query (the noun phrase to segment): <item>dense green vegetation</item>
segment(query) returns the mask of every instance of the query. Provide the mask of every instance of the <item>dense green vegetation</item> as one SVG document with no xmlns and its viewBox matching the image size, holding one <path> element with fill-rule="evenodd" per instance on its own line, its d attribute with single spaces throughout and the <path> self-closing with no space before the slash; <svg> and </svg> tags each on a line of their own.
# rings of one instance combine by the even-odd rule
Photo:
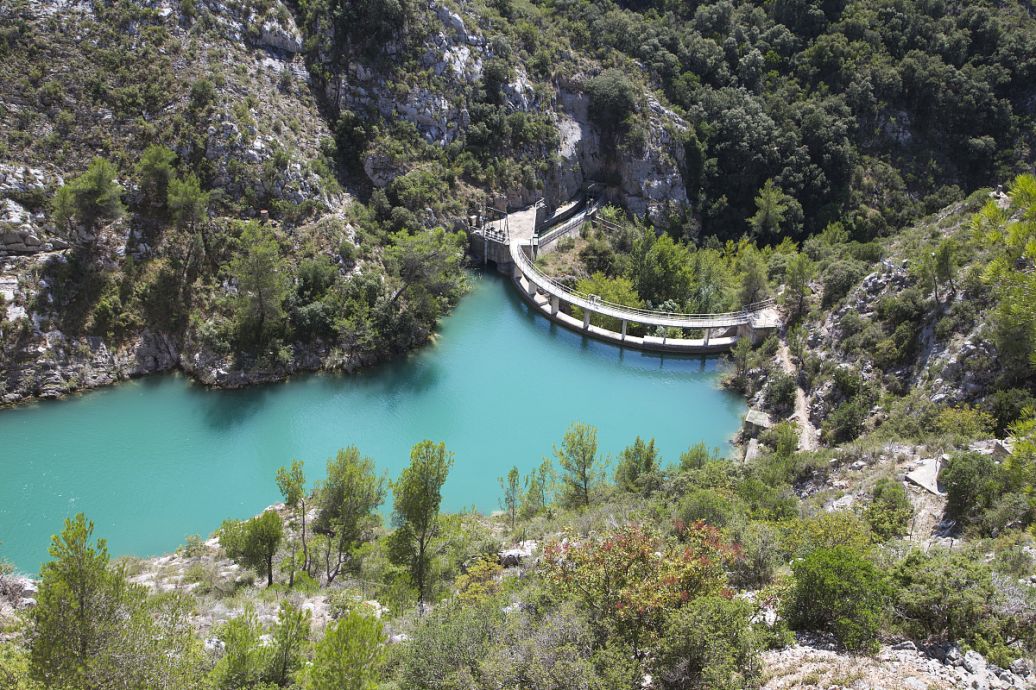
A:
<svg viewBox="0 0 1036 690">
<path fill-rule="evenodd" d="M 919 2 L 781 0 L 763 5 L 728 1 L 677 3 L 661 0 L 623 2 L 555 1 L 532 10 L 518 3 L 508 3 L 525 22 L 562 24 L 522 47 L 555 50 L 553 43 L 568 44 L 630 74 L 644 74 L 647 85 L 686 116 L 694 128 L 688 135 L 687 177 L 700 217 L 684 225 L 689 236 L 736 237 L 749 229 L 763 240 L 821 231 L 828 222 L 841 220 L 852 237 L 863 241 L 888 232 L 920 212 L 931 212 L 990 180 L 1008 178 L 1023 170 L 1031 140 L 1032 110 L 1025 105 L 1033 89 L 1033 18 L 1021 3 Z M 637 146 L 636 105 L 614 77 L 598 87 L 607 97 L 606 122 L 635 121 L 625 126 L 627 146 Z"/>
<path fill-rule="evenodd" d="M 293 14 L 301 27 L 310 87 L 280 76 L 267 109 L 306 107 L 314 119 L 270 118 L 244 86 L 259 75 L 204 46 L 222 29 L 210 8 L 183 1 L 175 21 L 128 0 L 96 4 L 69 31 L 20 0 L 0 10 L 0 54 L 13 77 L 4 83 L 0 159 L 49 162 L 64 171 L 64 184 L 16 200 L 44 216 L 67 249 L 32 268 L 48 287 L 29 307 L 47 329 L 124 344 L 145 330 L 172 335 L 179 349 L 277 376 L 314 354 L 322 366 L 351 368 L 422 344 L 464 291 L 462 216 L 491 193 L 539 194 L 560 141 L 553 111 L 558 83 L 586 94 L 590 122 L 600 135 L 603 185 L 615 193 L 623 163 L 646 153 L 662 128 L 676 143 L 690 203 L 645 222 L 614 206 L 540 262 L 577 290 L 632 307 L 718 313 L 775 297 L 787 328 L 756 346 L 741 338 L 731 353 L 730 383 L 778 419 L 742 464 L 698 443 L 678 458 L 661 458 L 646 428 L 614 461 L 599 452 L 595 428 L 576 422 L 535 472 L 500 477 L 502 515 L 441 514 L 439 502 L 454 457 L 441 443 L 421 442 L 398 478 L 389 482 L 355 446 L 338 452 L 314 486 L 297 460 L 276 473 L 285 507 L 219 528 L 219 552 L 247 574 L 222 575 L 201 539 L 190 539 L 181 554 L 190 564 L 175 592 L 155 593 L 132 581 L 141 563 L 113 560 L 84 515 L 67 520 L 41 572 L 36 607 L 2 624 L 0 683 L 17 688 L 638 688 L 649 674 L 658 688 L 746 688 L 762 681 L 760 654 L 808 631 L 861 654 L 893 641 L 961 645 L 1002 666 L 1036 653 L 1036 531 L 1036 178 L 1031 175 L 1036 87 L 1036 21 L 1025 3 L 948 0 L 826 1 L 502 0 L 465 6 L 465 19 L 485 36 L 486 59 L 471 83 L 423 67 L 422 51 L 438 30 L 433 8 L 411 0 L 239 2 L 248 42 L 256 42 L 266 18 Z M 336 86 L 358 63 L 377 73 L 393 96 L 439 92 L 465 123 L 434 142 L 405 118 L 340 105 Z M 909 463 L 946 454 L 939 477 L 946 499 L 917 495 L 900 481 Z M 207 652 L 194 621 L 217 605 L 228 614 L 209 632 L 221 643 Z M 3 330 L 2 369 L 31 334 L 27 327 Z M 512 91 L 519 75 L 528 82 L 528 107 L 516 108 Z M 331 621 L 321 629 L 304 603 L 329 606 Z M 282 145 L 245 161 L 261 135 Z M 1003 454 L 979 444 L 996 436 L 1013 439 Z M 688 123 L 686 130 L 660 119 L 660 105 Z M 373 160 L 393 171 L 379 183 L 367 170 Z M 535 557 L 499 553 L 535 541 Z M 1006 196 L 980 188 L 1011 179 Z M 224 128 L 229 149 L 209 154 Z M 938 518 L 949 542 L 932 537 Z M 381 519 L 391 489 L 391 521 Z"/>
<path fill-rule="evenodd" d="M 44 272 L 55 284 L 60 323 L 65 332 L 101 335 L 119 341 L 142 327 L 179 333 L 184 339 L 219 355 L 275 367 L 292 359 L 292 346 L 313 347 L 325 352 L 337 347 L 358 358 L 376 358 L 406 349 L 426 340 L 437 321 L 463 292 L 463 238 L 438 229 L 386 234 L 373 222 L 365 226 L 372 235 L 354 234 L 342 220 L 326 219 L 289 232 L 279 225 L 214 217 L 210 209 L 210 192 L 202 190 L 193 172 L 178 173 L 175 153 L 153 146 L 137 166 L 135 180 L 146 193 L 129 211 L 150 214 L 152 231 L 141 241 L 162 247 L 162 256 L 125 263 L 119 270 L 98 266 L 97 223 L 124 213 L 113 166 L 103 158 L 96 159 L 87 172 L 58 189 L 53 209 L 74 245 L 68 261 L 48 263 Z"/>
<path fill-rule="evenodd" d="M 557 451 L 558 460 L 518 482 L 516 518 L 439 514 L 439 490 L 452 462 L 443 444 L 418 443 L 394 487 L 393 528 L 382 526 L 378 511 L 382 481 L 354 447 L 329 460 L 329 477 L 304 498 L 319 516 L 309 535 L 310 563 L 300 560 L 292 541 L 301 538 L 301 516 L 290 507 L 243 522 L 227 522 L 218 533 L 223 550 L 268 583 L 260 600 L 248 595 L 250 578 L 228 586 L 215 577 L 193 593 L 153 595 L 127 581 L 133 564 L 109 560 L 103 539 L 93 540 L 92 525 L 81 515 L 67 521 L 41 574 L 39 602 L 26 617 L 23 642 L 1 644 L 0 669 L 25 687 L 138 687 L 134 678 L 147 678 L 148 687 L 272 688 L 391 687 L 567 687 L 634 688 L 648 672 L 664 687 L 745 688 L 759 682 L 761 652 L 786 643 L 794 630 L 828 633 L 848 649 L 868 651 L 884 639 L 950 640 L 971 646 L 1002 665 L 1036 650 L 1036 613 L 1030 593 L 999 583 L 1036 572 L 1036 563 L 1021 549 L 1034 539 L 1015 527 L 998 538 L 951 550 L 936 547 L 923 551 L 900 539 L 905 518 L 899 483 L 877 482 L 871 500 L 854 510 L 829 512 L 793 491 L 809 454 L 770 452 L 748 465 L 735 464 L 694 446 L 677 465 L 665 465 L 649 443 L 638 438 L 622 455 L 616 484 L 598 476 L 587 485 L 587 468 L 597 466 L 594 428 L 574 423 Z M 214 655 L 204 652 L 188 624 L 193 611 L 216 600 L 239 611 L 214 630 L 223 645 Z M 497 564 L 497 550 L 516 537 L 542 540 L 539 560 L 522 563 L 522 576 Z M 309 611 L 298 605 L 323 585 L 335 614 L 323 631 L 313 629 Z M 274 622 L 261 622 L 252 606 L 260 601 L 277 602 L 279 612 Z M 270 584 L 271 563 L 277 571 L 295 570 L 293 584 Z M 1036 447 L 1030 434 L 1015 457 L 1032 463 Z M 372 596 L 388 606 L 380 621 L 361 599 Z M 281 485 L 304 470 L 296 463 L 278 473 Z M 386 631 L 409 631 L 403 640 L 389 645 Z M 339 548 L 337 573 L 324 570 Z M 763 623 L 765 610 L 776 611 L 776 622 Z M 988 549 L 997 555 L 992 560 L 975 557 Z M 203 554 L 197 542 L 183 553 Z M 731 596 L 747 588 L 753 597 Z"/>
</svg>

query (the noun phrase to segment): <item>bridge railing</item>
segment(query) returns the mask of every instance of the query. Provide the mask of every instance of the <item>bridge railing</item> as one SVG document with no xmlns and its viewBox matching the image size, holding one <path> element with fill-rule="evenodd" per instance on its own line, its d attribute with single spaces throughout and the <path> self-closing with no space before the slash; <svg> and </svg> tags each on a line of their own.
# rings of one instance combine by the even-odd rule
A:
<svg viewBox="0 0 1036 690">
<path fill-rule="evenodd" d="M 480 235 L 489 239 L 503 244 L 507 244 L 509 240 L 509 234 L 505 227 L 499 228 L 491 224 L 487 224 L 480 227 L 475 227 L 474 230 L 475 234 Z"/>
<path fill-rule="evenodd" d="M 592 213 L 596 212 L 596 207 L 591 207 L 554 228 L 549 229 L 545 234 L 537 236 L 539 247 L 541 248 L 551 243 L 574 228 L 580 226 L 589 221 Z"/>
<path fill-rule="evenodd" d="M 558 293 L 579 306 L 637 323 L 650 323 L 654 321 L 666 321 L 680 327 L 717 327 L 738 325 L 750 322 L 753 314 L 774 304 L 774 299 L 768 299 L 750 304 L 737 311 L 718 313 L 702 313 L 698 314 L 652 310 L 624 305 L 601 299 L 595 295 L 584 293 L 574 290 L 547 276 L 537 269 L 518 243 L 512 245 L 512 255 L 526 277 L 538 284 L 549 286 L 548 292 Z M 693 324 L 682 324 L 677 322 L 696 322 Z"/>
</svg>

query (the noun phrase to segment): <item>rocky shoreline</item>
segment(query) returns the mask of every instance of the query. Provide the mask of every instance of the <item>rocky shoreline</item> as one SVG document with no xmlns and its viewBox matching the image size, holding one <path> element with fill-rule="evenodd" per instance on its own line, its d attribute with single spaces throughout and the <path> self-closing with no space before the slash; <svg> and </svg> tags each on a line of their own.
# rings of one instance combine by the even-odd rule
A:
<svg viewBox="0 0 1036 690">
<path fill-rule="evenodd" d="M 12 390 L 0 384 L 0 410 L 44 400 L 55 400 L 137 378 L 179 372 L 195 382 L 213 389 L 232 389 L 282 382 L 297 374 L 327 372 L 350 374 L 384 361 L 387 357 L 375 355 L 344 354 L 331 348 L 294 346 L 291 361 L 272 367 L 240 367 L 228 358 L 205 352 L 183 354 L 170 336 L 146 330 L 126 344 L 115 348 L 110 347 L 99 337 L 66 338 L 60 331 L 41 334 L 43 344 L 39 349 L 24 351 L 24 361 L 14 363 L 6 369 L 8 380 L 18 381 Z"/>
</svg>

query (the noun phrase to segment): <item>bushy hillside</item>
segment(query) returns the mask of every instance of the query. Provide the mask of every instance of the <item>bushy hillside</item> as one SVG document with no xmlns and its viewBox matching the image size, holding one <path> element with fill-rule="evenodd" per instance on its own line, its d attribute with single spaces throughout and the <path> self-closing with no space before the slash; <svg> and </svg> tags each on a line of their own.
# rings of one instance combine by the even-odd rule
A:
<svg viewBox="0 0 1036 690">
<path fill-rule="evenodd" d="M 540 466 L 523 477 L 516 468 L 500 478 L 500 513 L 439 514 L 440 492 L 454 461 L 447 447 L 426 440 L 413 448 L 409 465 L 389 484 L 355 446 L 328 458 L 323 480 L 307 491 L 307 467 L 296 461 L 276 472 L 284 503 L 249 521 L 228 521 L 207 541 L 194 537 L 175 555 L 113 563 L 81 517 L 67 523 L 37 584 L 0 573 L 0 617 L 8 640 L 0 643 L 0 669 L 24 688 L 53 687 L 79 676 L 99 688 L 146 676 L 153 687 L 338 687 L 361 678 L 371 688 L 628 688 L 1033 687 L 1036 620 L 1034 353 L 1033 248 L 1036 177 L 1022 176 L 1003 194 L 982 191 L 887 239 L 864 244 L 846 241 L 835 227 L 803 244 L 764 248 L 734 244 L 695 250 L 637 224 L 592 230 L 562 254 L 573 273 L 603 264 L 619 270 L 592 272 L 590 281 L 624 283 L 633 296 L 649 288 L 693 300 L 702 270 L 716 277 L 731 300 L 748 286 L 779 297 L 791 328 L 756 348 L 740 346 L 733 352 L 729 379 L 775 420 L 770 429 L 747 427 L 736 459 L 697 443 L 677 458 L 661 458 L 647 429 L 614 459 L 599 453 L 594 427 L 574 423 Z M 111 607 L 77 619 L 65 593 L 79 586 Z M 54 654 L 85 624 L 88 654 L 111 662 L 92 666 L 83 655 Z M 390 497 L 394 519 L 387 525 L 378 510 Z M 148 642 L 128 647 L 129 633 Z M 616 253 L 632 237 L 633 251 Z"/>
<path fill-rule="evenodd" d="M 0 51 L 13 76 L 0 86 L 3 294 L 7 307 L 2 366 L 7 401 L 105 383 L 129 375 L 180 367 L 211 383 L 230 384 L 275 378 L 299 368 L 354 367 L 422 342 L 458 292 L 437 279 L 431 300 L 397 290 L 415 279 L 382 251 L 411 239 L 457 284 L 458 245 L 424 234 L 432 228 L 459 229 L 477 204 L 516 208 L 542 197 L 550 209 L 562 205 L 593 180 L 618 207 L 697 244 L 749 235 L 764 244 L 818 233 L 837 220 L 848 237 L 864 244 L 995 179 L 1007 179 L 1032 162 L 1034 22 L 1022 4 L 880 2 L 664 3 L 459 3 L 301 1 L 40 3 L 5 3 Z M 266 235 L 277 244 L 271 322 L 258 329 L 236 295 L 241 277 L 231 266 L 242 251 L 243 222 L 262 218 L 273 221 Z M 95 156 L 111 165 L 83 177 Z"/>
</svg>

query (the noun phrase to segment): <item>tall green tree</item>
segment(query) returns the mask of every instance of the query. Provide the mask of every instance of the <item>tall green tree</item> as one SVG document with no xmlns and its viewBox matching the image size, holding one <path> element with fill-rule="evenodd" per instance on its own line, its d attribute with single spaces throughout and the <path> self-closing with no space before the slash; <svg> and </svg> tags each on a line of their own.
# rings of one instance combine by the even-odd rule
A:
<svg viewBox="0 0 1036 690">
<path fill-rule="evenodd" d="M 533 517 L 548 509 L 551 503 L 555 482 L 555 474 L 553 466 L 549 458 L 544 458 L 540 466 L 532 470 L 526 478 L 520 504 L 520 514 L 525 518 Z"/>
<path fill-rule="evenodd" d="M 656 305 L 668 300 L 682 305 L 690 296 L 693 278 L 689 251 L 685 246 L 675 241 L 668 235 L 664 234 L 655 239 L 651 229 L 646 229 L 643 236 L 634 241 L 635 277 L 637 291 L 643 299 Z M 638 260 L 637 255 L 643 256 Z"/>
<path fill-rule="evenodd" d="M 517 467 L 512 467 L 506 476 L 498 479 L 503 494 L 501 500 L 501 504 L 508 518 L 511 530 L 515 529 L 514 528 L 519 508 L 521 496 L 520 476 Z"/>
<path fill-rule="evenodd" d="M 66 519 L 62 533 L 52 537 L 49 553 L 52 560 L 41 567 L 41 579 L 36 606 L 32 611 L 33 622 L 31 668 L 32 676 L 49 687 L 84 687 L 95 675 L 94 664 L 105 655 L 106 648 L 118 639 L 119 625 L 127 595 L 127 585 L 122 575 L 109 569 L 109 556 L 105 539 L 93 541 L 94 525 L 80 512 L 74 518 Z"/>
<path fill-rule="evenodd" d="M 364 540 L 369 538 L 381 522 L 376 510 L 385 499 L 385 479 L 376 474 L 373 460 L 368 457 L 362 457 L 357 447 L 352 446 L 338 451 L 334 458 L 328 460 L 326 478 L 317 489 L 317 499 L 319 510 L 313 530 L 329 536 L 324 545 L 325 574 L 328 582 L 333 582 L 354 551 Z"/>
<path fill-rule="evenodd" d="M 135 170 L 144 204 L 153 209 L 165 209 L 167 202 L 167 195 L 170 183 L 175 173 L 173 165 L 176 159 L 176 154 L 166 147 L 159 145 L 152 145 L 144 150 L 136 166 Z"/>
<path fill-rule="evenodd" d="M 742 306 L 747 306 L 766 298 L 769 292 L 766 265 L 759 251 L 753 248 L 749 248 L 740 252 L 738 258 L 738 267 L 741 276 L 740 299 Z"/>
<path fill-rule="evenodd" d="M 632 307 L 641 307 L 642 303 L 631 281 L 625 277 L 609 278 L 602 273 L 598 272 L 587 278 L 581 278 L 578 282 L 576 288 L 578 292 L 595 295 L 605 301 Z M 591 317 L 591 322 L 598 326 L 614 331 L 618 331 L 622 328 L 620 319 L 593 313 Z M 582 309 L 573 307 L 572 313 L 575 318 L 582 319 Z"/>
<path fill-rule="evenodd" d="M 306 529 L 307 512 L 305 486 L 304 465 L 303 461 L 293 459 L 289 468 L 282 466 L 276 470 L 276 482 L 287 507 L 294 511 L 296 524 L 300 525 L 300 535 L 302 551 L 302 568 L 305 572 L 309 572 L 309 558 Z M 296 562 L 296 556 L 293 542 L 293 550 L 289 575 L 289 586 L 294 585 L 294 578 Z"/>
<path fill-rule="evenodd" d="M 765 240 L 777 238 L 788 228 L 789 222 L 793 217 L 792 208 L 794 200 L 778 187 L 774 183 L 772 179 L 768 179 L 755 198 L 756 211 L 749 219 L 749 223 L 756 237 Z"/>
<path fill-rule="evenodd" d="M 403 231 L 392 235 L 392 242 L 385 252 L 386 264 L 398 281 L 390 299 L 393 304 L 406 294 L 408 300 L 434 312 L 436 317 L 444 307 L 460 296 L 464 283 L 463 272 L 459 270 L 464 256 L 465 241 L 463 233 L 446 233 L 441 227 L 430 231 L 421 232 L 411 235 Z"/>
<path fill-rule="evenodd" d="M 950 295 L 957 290 L 954 280 L 957 267 L 957 259 L 958 249 L 957 244 L 953 238 L 947 238 L 940 242 L 934 255 L 934 273 L 937 284 L 947 285 Z"/>
<path fill-rule="evenodd" d="M 37 603 L 30 615 L 30 675 L 45 687 L 86 689 L 147 688 L 157 690 L 188 690 L 201 687 L 202 650 L 190 622 L 190 605 L 186 598 L 175 594 L 150 598 L 143 587 L 128 583 L 122 571 L 111 567 L 105 541 L 101 539 L 92 542 L 94 525 L 80 514 L 66 521 L 62 534 L 53 537 L 50 552 L 52 560 L 42 567 Z"/>
<path fill-rule="evenodd" d="M 618 487 L 630 493 L 648 493 L 658 485 L 660 479 L 659 474 L 660 464 L 654 438 L 645 443 L 641 437 L 637 436 L 633 444 L 624 449 L 620 454 L 615 474 L 615 482 Z"/>
<path fill-rule="evenodd" d="M 237 308 L 238 330 L 243 339 L 259 347 L 263 347 L 281 327 L 286 315 L 284 302 L 290 288 L 289 277 L 285 261 L 280 256 L 277 242 L 270 229 L 253 222 L 245 223 L 240 239 L 240 250 L 230 263 L 230 272 L 238 286 Z"/>
<path fill-rule="evenodd" d="M 262 643 L 263 629 L 252 605 L 247 605 L 243 613 L 221 624 L 216 630 L 217 635 L 223 644 L 223 653 L 212 670 L 211 677 L 213 684 L 221 690 L 235 690 L 254 687 L 260 683 L 264 672 L 270 662 L 272 649 Z"/>
<path fill-rule="evenodd" d="M 166 203 L 175 224 L 179 227 L 194 232 L 207 216 L 210 193 L 202 190 L 198 178 L 192 173 L 188 173 L 184 178 L 172 178 L 167 183 L 167 190 Z"/>
<path fill-rule="evenodd" d="M 735 379 L 739 382 L 743 382 L 747 374 L 749 363 L 753 350 L 750 337 L 739 337 L 734 344 L 731 350 L 731 357 L 735 366 Z"/>
<path fill-rule="evenodd" d="M 218 531 L 218 538 L 229 558 L 246 567 L 252 568 L 267 576 L 267 586 L 273 585 L 273 560 L 283 539 L 283 523 L 279 515 L 272 510 L 268 510 L 259 516 L 245 521 L 228 520 L 223 523 Z"/>
<path fill-rule="evenodd" d="M 376 690 L 386 657 L 385 638 L 381 623 L 376 619 L 365 615 L 354 609 L 327 627 L 324 637 L 317 643 L 312 664 L 307 669 L 304 686 L 308 690 Z"/>
<path fill-rule="evenodd" d="M 392 538 L 393 561 L 408 566 L 413 581 L 418 590 L 419 600 L 424 601 L 427 593 L 428 577 L 434 542 L 439 534 L 439 510 L 441 502 L 441 490 L 454 460 L 453 454 L 447 451 L 445 444 L 424 440 L 412 448 L 409 464 L 391 486 L 394 496 L 394 522 L 398 526 Z"/>
<path fill-rule="evenodd" d="M 562 483 L 563 499 L 567 505 L 587 507 L 591 504 L 592 497 L 604 475 L 604 461 L 598 456 L 597 431 L 595 427 L 581 423 L 573 423 L 565 433 L 560 447 L 555 447 L 554 452 L 563 473 L 561 477 Z"/>
<path fill-rule="evenodd" d="M 809 257 L 804 253 L 797 252 L 789 259 L 786 270 L 786 284 L 787 288 L 786 303 L 791 312 L 792 320 L 796 321 L 804 315 L 806 307 L 806 301 L 810 294 L 809 283 L 812 277 L 813 268 Z"/>
<path fill-rule="evenodd" d="M 122 188 L 116 181 L 116 169 L 112 163 L 101 157 L 93 159 L 87 171 L 59 188 L 52 202 L 52 212 L 56 225 L 70 236 L 73 224 L 81 224 L 93 230 L 100 220 L 115 220 L 125 211 L 121 200 Z"/>
<path fill-rule="evenodd" d="M 282 602 L 278 614 L 278 621 L 272 632 L 272 639 L 265 675 L 266 680 L 282 687 L 289 686 L 305 662 L 311 624 L 311 612 L 290 602 Z"/>
</svg>

